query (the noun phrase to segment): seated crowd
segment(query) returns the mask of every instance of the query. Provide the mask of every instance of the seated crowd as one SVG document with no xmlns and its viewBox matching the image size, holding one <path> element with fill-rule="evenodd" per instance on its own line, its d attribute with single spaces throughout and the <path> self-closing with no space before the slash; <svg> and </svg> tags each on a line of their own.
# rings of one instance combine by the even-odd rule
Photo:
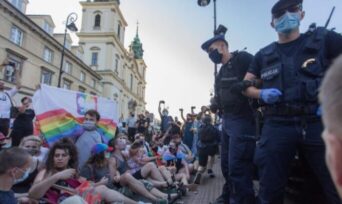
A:
<svg viewBox="0 0 342 204">
<path fill-rule="evenodd" d="M 75 138 L 64 138 L 56 142 L 49 148 L 45 147 L 43 140 L 39 137 L 31 135 L 23 138 L 18 147 L 6 148 L 0 151 L 0 178 L 1 182 L 0 187 L 0 203 L 111 203 L 169 203 L 185 195 L 187 191 L 196 191 L 197 186 L 200 182 L 200 177 L 206 168 L 208 158 L 213 157 L 217 152 L 218 140 L 212 141 L 208 146 L 214 146 L 209 154 L 205 152 L 208 145 L 204 145 L 202 140 L 198 140 L 197 154 L 193 154 L 191 148 L 182 142 L 182 130 L 178 123 L 172 122 L 164 134 L 158 133 L 153 135 L 150 141 L 146 141 L 144 133 L 137 133 L 132 141 L 123 133 L 119 133 L 106 144 L 101 135 L 97 131 L 97 123 L 100 119 L 99 112 L 90 109 L 85 115 L 83 126 L 84 130 L 83 134 Z M 210 115 L 205 115 L 203 122 L 210 120 Z M 195 175 L 194 184 L 191 175 Z M 212 167 L 212 161 L 207 165 Z"/>
</svg>

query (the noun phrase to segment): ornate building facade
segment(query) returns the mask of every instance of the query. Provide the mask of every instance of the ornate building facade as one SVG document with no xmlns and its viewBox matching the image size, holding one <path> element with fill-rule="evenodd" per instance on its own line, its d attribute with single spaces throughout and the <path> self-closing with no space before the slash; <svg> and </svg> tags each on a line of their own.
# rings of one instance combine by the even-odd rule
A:
<svg viewBox="0 0 342 204">
<path fill-rule="evenodd" d="M 79 45 L 72 45 L 72 40 L 68 34 L 66 38 L 66 48 L 64 60 L 61 87 L 68 89 L 105 97 L 116 101 L 118 105 L 118 117 L 125 117 L 129 114 L 128 105 L 133 103 L 136 113 L 145 112 L 145 82 L 146 66 L 142 57 L 143 51 L 138 32 L 128 51 L 124 48 L 125 29 L 127 24 L 119 8 L 120 4 L 119 0 L 95 1 L 80 2 L 83 8 L 82 23 L 82 28 L 77 34 L 79 38 Z M 9 0 L 0 2 L 0 20 L 1 24 L 0 35 L 0 65 L 4 62 L 10 62 L 16 65 L 4 67 L 0 73 L 0 80 L 5 82 L 5 88 L 12 88 L 16 82 L 15 73 L 19 72 L 22 88 L 14 99 L 19 102 L 21 97 L 33 95 L 36 85 L 42 83 L 57 87 L 60 68 L 61 54 L 63 47 L 64 34 L 54 33 L 55 25 L 50 15 L 26 15 L 27 0 Z"/>
</svg>

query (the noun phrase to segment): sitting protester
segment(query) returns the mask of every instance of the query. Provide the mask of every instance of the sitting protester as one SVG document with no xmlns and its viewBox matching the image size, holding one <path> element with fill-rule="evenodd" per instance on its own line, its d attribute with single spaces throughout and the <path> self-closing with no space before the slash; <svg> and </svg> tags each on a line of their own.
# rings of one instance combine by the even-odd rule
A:
<svg viewBox="0 0 342 204">
<path fill-rule="evenodd" d="M 25 150 L 32 156 L 32 160 L 28 177 L 22 181 L 16 184 L 12 187 L 12 190 L 17 194 L 23 194 L 28 193 L 28 192 L 32 185 L 39 171 L 43 168 L 45 160 L 39 160 L 46 157 L 41 157 L 40 152 L 41 141 L 39 137 L 35 136 L 30 136 L 23 138 L 22 141 L 21 140 L 19 147 Z"/>
<path fill-rule="evenodd" d="M 27 198 L 21 198 L 17 200 L 13 191 L 11 190 L 12 186 L 24 180 L 28 177 L 32 160 L 31 156 L 27 152 L 27 151 L 17 147 L 12 147 L 14 148 L 7 149 L 0 151 L 0 203 L 9 204 L 17 204 L 20 200 L 24 199 L 28 200 Z"/>
<path fill-rule="evenodd" d="M 32 156 L 38 159 L 40 163 L 40 165 L 43 165 L 45 163 L 46 159 L 49 149 L 42 146 L 42 142 L 41 138 L 37 136 L 31 135 L 32 136 L 28 136 L 22 139 L 19 146 L 27 150 L 31 155 Z"/>
<path fill-rule="evenodd" d="M 189 185 L 190 174 L 187 162 L 185 160 L 186 155 L 182 153 L 178 148 L 177 144 L 171 141 L 169 145 L 169 149 L 163 154 L 163 161 L 164 159 L 166 165 L 169 169 L 174 175 L 175 180 L 181 180 L 182 183 L 191 190 L 195 190 L 197 186 L 191 185 Z"/>
<path fill-rule="evenodd" d="M 85 114 L 83 125 L 84 131 L 84 133 L 77 139 L 75 144 L 77 148 L 79 159 L 78 157 L 79 164 L 78 169 L 82 168 L 83 166 L 88 160 L 91 155 L 91 149 L 94 145 L 99 143 L 103 143 L 102 137 L 98 131 L 97 130 L 97 123 L 100 119 L 100 114 L 95 110 L 88 110 Z"/>
<path fill-rule="evenodd" d="M 185 160 L 188 164 L 188 166 L 190 173 L 194 170 L 194 163 L 196 159 L 192 153 L 192 152 L 188 146 L 184 143 L 183 142 L 179 132 L 173 132 L 173 134 L 171 136 L 171 141 L 175 143 L 178 147 L 179 151 L 181 151 L 185 156 Z"/>
<path fill-rule="evenodd" d="M 104 185 L 108 183 L 108 179 L 101 179 L 100 182 L 94 183 L 89 182 L 84 178 L 80 177 L 77 170 L 78 164 L 78 154 L 75 145 L 68 139 L 64 138 L 53 145 L 49 152 L 46 164 L 46 168 L 39 172 L 29 192 L 31 198 L 44 200 L 50 203 L 60 203 L 67 198 L 74 195 L 79 195 L 88 203 L 100 203 L 103 201 L 110 203 L 117 202 L 132 203 L 136 203 L 136 202 L 115 191 L 110 189 Z"/>
<path fill-rule="evenodd" d="M 159 187 L 167 187 L 167 182 L 165 182 L 163 177 L 156 165 L 152 162 L 148 162 L 145 156 L 144 155 L 144 151 L 141 143 L 139 142 L 134 142 L 131 146 L 129 152 L 127 163 L 130 173 L 132 174 L 134 178 L 139 179 L 144 179 L 148 178 L 152 182 L 154 186 Z"/>
<path fill-rule="evenodd" d="M 201 176 L 205 171 L 207 166 L 208 168 L 208 173 L 211 178 L 215 177 L 215 176 L 212 169 L 213 167 L 215 155 L 218 153 L 218 147 L 220 134 L 218 130 L 212 124 L 212 120 L 210 115 L 205 115 L 202 122 L 203 122 L 199 129 L 199 139 L 198 144 L 199 166 L 198 171 L 195 177 L 194 182 L 194 183 L 199 184 L 200 184 Z M 209 164 L 208 162 L 209 159 Z"/>
</svg>

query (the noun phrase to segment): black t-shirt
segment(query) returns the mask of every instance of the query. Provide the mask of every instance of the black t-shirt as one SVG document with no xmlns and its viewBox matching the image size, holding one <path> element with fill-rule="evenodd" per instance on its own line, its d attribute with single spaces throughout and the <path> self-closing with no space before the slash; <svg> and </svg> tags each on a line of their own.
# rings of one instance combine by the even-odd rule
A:
<svg viewBox="0 0 342 204">
<path fill-rule="evenodd" d="M 35 112 L 31 109 L 26 109 L 25 112 L 18 114 L 18 115 L 14 121 L 13 125 L 13 129 L 15 130 L 18 129 L 33 130 L 33 123 L 32 121 L 35 116 Z"/>
<path fill-rule="evenodd" d="M 14 192 L 12 191 L 0 191 L 0 204 L 17 204 L 17 200 L 14 195 Z"/>
<path fill-rule="evenodd" d="M 325 43 L 326 55 L 327 59 L 331 61 L 342 53 L 342 36 L 339 34 L 333 31 L 328 31 L 325 37 Z M 294 56 L 299 53 L 295 52 L 297 48 L 299 48 L 305 39 L 305 34 L 301 34 L 300 37 L 293 41 L 288 43 L 280 44 L 277 43 L 277 48 L 279 48 L 281 52 L 288 56 L 289 57 Z M 260 51 L 255 55 L 254 59 L 249 68 L 248 71 L 249 72 L 260 78 L 260 73 L 262 66 L 262 56 Z"/>
</svg>

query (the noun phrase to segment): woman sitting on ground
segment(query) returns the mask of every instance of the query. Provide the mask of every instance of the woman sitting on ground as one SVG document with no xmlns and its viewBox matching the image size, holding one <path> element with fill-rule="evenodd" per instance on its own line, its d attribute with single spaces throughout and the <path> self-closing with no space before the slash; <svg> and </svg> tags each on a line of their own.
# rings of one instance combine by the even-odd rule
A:
<svg viewBox="0 0 342 204">
<path fill-rule="evenodd" d="M 108 188 L 104 185 L 108 183 L 108 179 L 103 179 L 97 183 L 90 183 L 78 175 L 77 169 L 78 163 L 78 154 L 75 146 L 69 139 L 62 139 L 54 144 L 50 150 L 46 163 L 46 168 L 39 172 L 29 192 L 29 197 L 36 199 L 42 199 L 46 200 L 50 203 L 60 203 L 65 199 L 73 195 L 79 195 L 86 201 L 89 203 L 100 203 L 102 200 L 110 203 L 117 202 L 132 203 L 136 203 L 136 202 L 115 191 Z"/>
<path fill-rule="evenodd" d="M 129 152 L 127 163 L 129 170 L 133 177 L 139 180 L 148 178 L 148 180 L 152 182 L 154 186 L 158 188 L 163 187 L 167 187 L 168 185 L 157 167 L 153 162 L 148 162 L 147 164 L 144 160 L 143 162 L 144 155 L 144 151 L 141 143 L 139 142 L 134 142 L 131 146 Z"/>
<path fill-rule="evenodd" d="M 22 139 L 19 146 L 27 150 L 31 155 L 33 157 L 38 159 L 41 165 L 44 165 L 45 161 L 46 161 L 49 150 L 48 148 L 42 146 L 42 142 L 43 143 L 41 138 L 37 136 L 31 135 L 32 136 L 28 136 Z"/>
<path fill-rule="evenodd" d="M 177 145 L 177 144 L 172 141 L 171 141 L 169 145 L 169 149 L 163 154 L 163 159 L 167 167 L 173 174 L 176 181 L 180 181 L 190 190 L 196 190 L 197 185 L 189 184 L 190 175 L 188 165 L 184 158 L 187 156 L 180 151 Z"/>
<path fill-rule="evenodd" d="M 32 160 L 29 173 L 27 177 L 25 179 L 14 185 L 13 184 L 12 190 L 17 194 L 21 196 L 27 194 L 33 183 L 38 173 L 43 167 L 44 166 L 42 161 L 44 157 L 45 156 L 42 156 L 40 152 L 41 142 L 40 138 L 36 136 L 27 136 L 29 137 L 24 137 L 21 141 L 19 146 L 20 148 L 25 150 L 32 156 Z"/>
</svg>

